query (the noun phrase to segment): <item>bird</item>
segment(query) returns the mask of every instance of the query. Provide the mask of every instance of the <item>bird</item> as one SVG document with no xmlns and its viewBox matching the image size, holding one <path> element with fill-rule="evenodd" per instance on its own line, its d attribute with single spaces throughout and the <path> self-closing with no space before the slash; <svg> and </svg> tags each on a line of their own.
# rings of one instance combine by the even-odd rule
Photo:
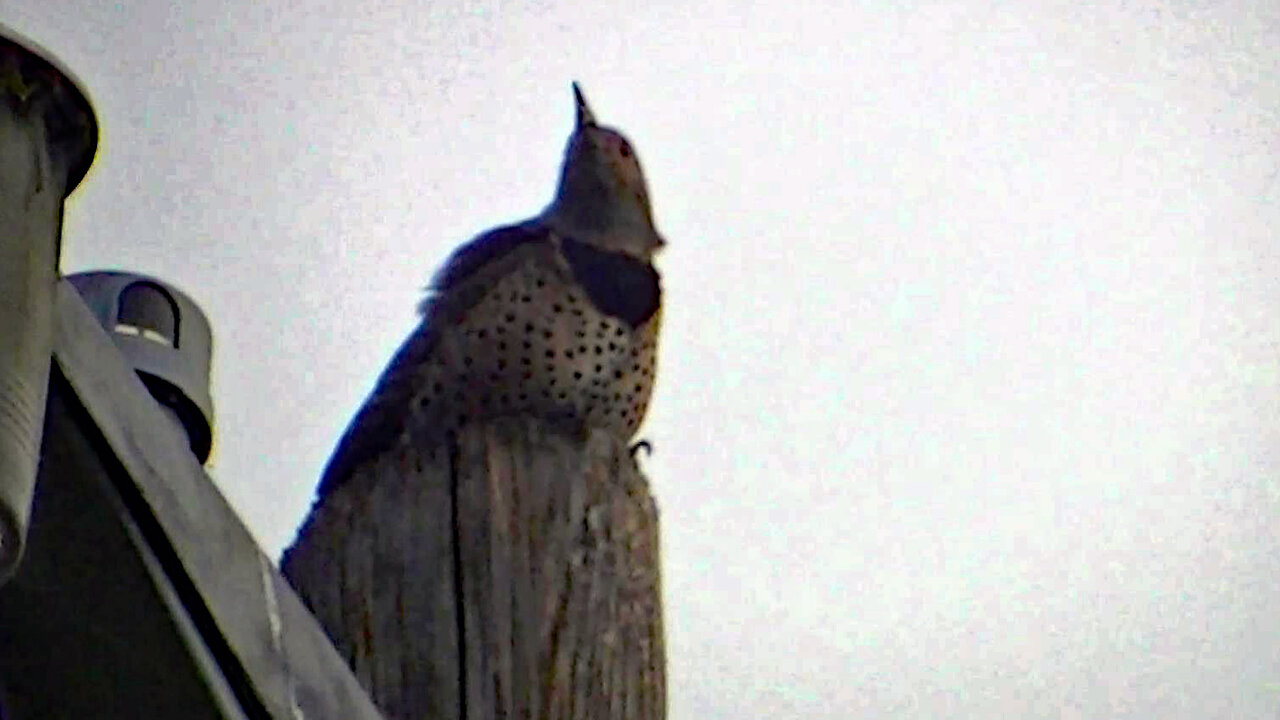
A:
<svg viewBox="0 0 1280 720">
<path fill-rule="evenodd" d="M 645 415 L 653 391 L 662 304 L 661 278 L 652 261 L 667 242 L 656 228 L 644 175 L 633 144 L 618 130 L 598 123 L 577 82 L 572 84 L 577 119 L 564 153 L 557 189 L 551 203 L 536 217 L 484 232 L 455 250 L 433 277 L 418 308 L 420 320 L 392 358 L 340 440 L 321 477 L 316 496 L 322 500 L 368 462 L 402 443 L 437 443 L 467 425 L 503 416 L 534 416 L 583 428 L 604 428 L 626 442 L 635 435 Z"/>
</svg>

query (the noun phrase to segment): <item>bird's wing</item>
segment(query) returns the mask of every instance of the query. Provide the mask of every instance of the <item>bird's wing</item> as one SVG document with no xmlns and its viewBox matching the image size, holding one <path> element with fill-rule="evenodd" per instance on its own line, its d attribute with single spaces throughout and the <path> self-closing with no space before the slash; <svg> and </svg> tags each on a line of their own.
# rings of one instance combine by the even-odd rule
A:
<svg viewBox="0 0 1280 720">
<path fill-rule="evenodd" d="M 416 388 L 416 372 L 431 356 L 441 331 L 456 324 L 498 280 L 535 256 L 551 256 L 550 235 L 546 228 L 534 221 L 500 228 L 484 233 L 455 251 L 428 286 L 428 294 L 419 307 L 423 319 L 402 344 L 380 376 L 372 392 L 346 429 L 326 467 L 316 491 L 316 501 L 320 502 L 362 464 L 390 447 L 397 440 Z"/>
</svg>

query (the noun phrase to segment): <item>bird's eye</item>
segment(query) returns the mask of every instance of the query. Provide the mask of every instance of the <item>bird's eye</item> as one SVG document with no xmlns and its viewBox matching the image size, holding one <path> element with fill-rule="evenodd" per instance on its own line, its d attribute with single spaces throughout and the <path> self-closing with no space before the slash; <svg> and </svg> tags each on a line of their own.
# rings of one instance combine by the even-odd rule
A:
<svg viewBox="0 0 1280 720">
<path fill-rule="evenodd" d="M 632 149 L 629 143 L 624 139 L 620 139 L 619 150 L 620 155 L 624 158 L 630 158 L 632 155 Z"/>
</svg>

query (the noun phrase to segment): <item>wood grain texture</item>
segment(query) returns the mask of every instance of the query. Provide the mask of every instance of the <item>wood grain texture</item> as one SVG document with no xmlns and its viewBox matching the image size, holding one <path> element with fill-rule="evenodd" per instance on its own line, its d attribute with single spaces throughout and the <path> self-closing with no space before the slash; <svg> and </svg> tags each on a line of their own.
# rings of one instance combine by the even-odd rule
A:
<svg viewBox="0 0 1280 720">
<path fill-rule="evenodd" d="M 623 443 L 607 432 L 568 433 L 533 419 L 506 419 L 466 428 L 450 442 L 425 451 L 406 441 L 358 470 L 359 478 L 342 486 L 314 509 L 281 566 L 388 718 L 509 718 L 655 720 L 665 717 L 665 660 L 660 596 L 657 511 L 646 482 Z"/>
</svg>

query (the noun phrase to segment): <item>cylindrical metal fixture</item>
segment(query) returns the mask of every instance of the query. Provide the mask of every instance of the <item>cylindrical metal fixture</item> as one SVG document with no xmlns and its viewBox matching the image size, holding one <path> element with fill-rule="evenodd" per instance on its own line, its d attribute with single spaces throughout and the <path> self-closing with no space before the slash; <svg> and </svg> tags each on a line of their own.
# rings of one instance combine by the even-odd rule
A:
<svg viewBox="0 0 1280 720">
<path fill-rule="evenodd" d="M 47 53 L 34 51 L 31 42 L 13 40 L 14 34 L 0 26 L 0 583 L 12 573 L 20 559 L 31 507 L 40 449 L 51 359 L 54 295 L 57 279 L 63 200 L 86 174 L 97 145 L 97 126 L 90 103 L 64 72 L 55 67 Z"/>
<path fill-rule="evenodd" d="M 214 415 L 210 387 L 212 336 L 209 322 L 198 305 L 189 296 L 162 280 L 124 271 L 92 271 L 67 276 L 126 359 L 161 406 L 168 411 L 187 435 L 192 452 L 202 464 L 209 458 Z"/>
</svg>

